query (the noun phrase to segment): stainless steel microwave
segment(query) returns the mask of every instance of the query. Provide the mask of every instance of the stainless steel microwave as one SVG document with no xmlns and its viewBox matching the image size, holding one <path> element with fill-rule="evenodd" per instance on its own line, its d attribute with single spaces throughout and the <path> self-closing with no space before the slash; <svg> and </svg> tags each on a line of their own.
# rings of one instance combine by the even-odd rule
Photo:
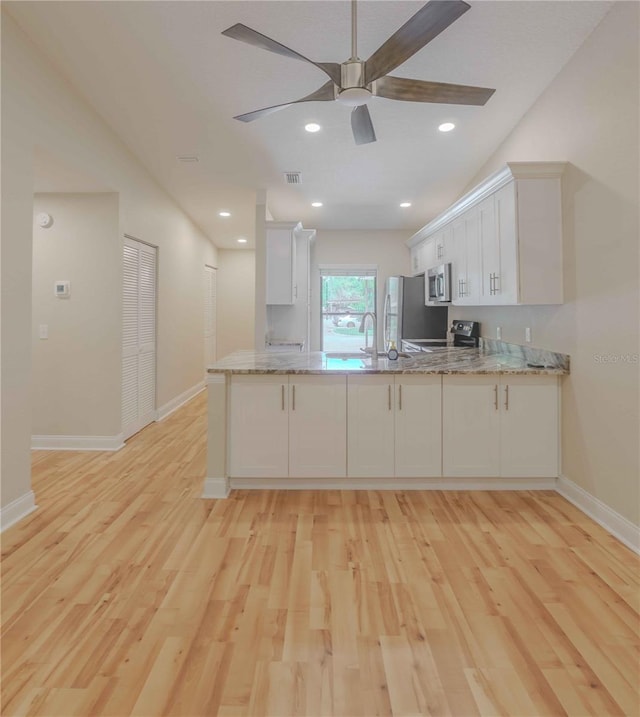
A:
<svg viewBox="0 0 640 717">
<path fill-rule="evenodd" d="M 426 294 L 426 305 L 432 305 L 446 303 L 451 303 L 451 263 L 446 263 L 430 268 L 427 273 L 427 280 L 425 284 Z"/>
</svg>

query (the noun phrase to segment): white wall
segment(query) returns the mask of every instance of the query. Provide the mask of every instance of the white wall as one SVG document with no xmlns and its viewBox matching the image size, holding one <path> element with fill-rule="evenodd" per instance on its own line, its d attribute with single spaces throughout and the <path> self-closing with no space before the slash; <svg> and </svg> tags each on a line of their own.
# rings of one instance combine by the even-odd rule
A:
<svg viewBox="0 0 640 717">
<path fill-rule="evenodd" d="M 203 266 L 216 264 L 216 248 L 165 193 L 101 119 L 61 76 L 57 74 L 4 11 L 2 17 L 2 178 L 2 304 L 1 309 L 2 353 L 2 507 L 30 493 L 32 298 L 31 294 L 34 155 L 38 146 L 119 194 L 119 238 L 126 233 L 159 247 L 157 405 L 161 406 L 203 380 Z M 119 384 L 110 388 L 119 394 Z"/>
<path fill-rule="evenodd" d="M 226 250 L 218 249 L 217 295 L 217 358 L 219 359 L 237 350 L 254 350 L 255 299 L 255 252 L 251 250 Z"/>
<path fill-rule="evenodd" d="M 510 161 L 566 160 L 570 163 L 562 182 L 563 202 L 565 304 L 557 307 L 452 308 L 451 317 L 481 320 L 483 336 L 496 337 L 496 326 L 501 326 L 505 341 L 524 344 L 524 327 L 531 327 L 533 345 L 571 354 L 571 375 L 563 381 L 562 465 L 564 475 L 633 523 L 640 524 L 640 502 L 638 357 L 639 349 L 638 241 L 639 151 L 638 3 L 618 2 L 468 187 Z"/>
<path fill-rule="evenodd" d="M 121 241 L 118 232 L 119 219 L 118 194 L 37 194 L 34 199 L 34 219 L 40 211 L 53 216 L 53 225 L 44 229 L 34 221 L 33 238 L 33 357 L 32 390 L 33 414 L 32 434 L 38 435 L 114 436 L 120 433 L 120 395 L 113 387 L 119 385 L 121 369 L 121 314 L 120 284 Z M 53 289 L 56 280 L 70 280 L 72 296 L 63 299 L 55 297 Z M 48 339 L 39 339 L 40 325 L 48 326 Z"/>
<path fill-rule="evenodd" d="M 373 264 L 378 266 L 377 291 L 378 334 L 381 338 L 381 323 L 384 297 L 383 293 L 385 281 L 388 276 L 410 274 L 410 254 L 404 242 L 410 237 L 413 232 L 377 230 L 317 230 L 316 241 L 312 244 L 311 279 L 311 333 L 310 346 L 311 350 L 320 350 L 320 266 L 330 264 L 351 265 Z"/>
</svg>

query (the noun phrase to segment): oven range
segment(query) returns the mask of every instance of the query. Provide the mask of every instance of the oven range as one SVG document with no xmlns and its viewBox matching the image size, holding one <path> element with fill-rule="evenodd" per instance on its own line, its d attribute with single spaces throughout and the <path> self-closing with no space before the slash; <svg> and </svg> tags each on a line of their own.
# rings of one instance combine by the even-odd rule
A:
<svg viewBox="0 0 640 717">
<path fill-rule="evenodd" d="M 444 347 L 467 348 L 478 348 L 479 344 L 480 330 L 480 326 L 479 322 L 471 321 L 463 321 L 455 320 L 452 324 L 450 331 L 452 338 L 451 343 L 441 339 L 414 339 L 402 340 L 402 350 L 407 353 L 424 352 L 430 352 L 435 349 Z"/>
</svg>

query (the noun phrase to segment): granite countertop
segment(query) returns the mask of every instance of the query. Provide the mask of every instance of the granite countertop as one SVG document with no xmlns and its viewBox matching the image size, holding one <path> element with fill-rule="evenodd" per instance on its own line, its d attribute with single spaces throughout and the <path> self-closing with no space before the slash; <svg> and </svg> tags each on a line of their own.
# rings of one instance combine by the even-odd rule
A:
<svg viewBox="0 0 640 717">
<path fill-rule="evenodd" d="M 569 371 L 568 356 L 565 362 L 550 359 L 556 354 L 546 353 L 544 362 L 538 358 L 535 367 L 528 366 L 532 361 L 525 356 L 506 352 L 502 353 L 481 349 L 442 347 L 433 349 L 428 353 L 416 353 L 392 361 L 384 356 L 379 356 L 377 362 L 372 362 L 371 358 L 363 353 L 361 357 L 348 353 L 331 352 L 288 352 L 276 353 L 241 351 L 228 355 L 208 368 L 209 373 L 250 374 L 364 374 L 379 373 L 402 374 L 504 374 L 527 375 L 567 375 Z"/>
</svg>

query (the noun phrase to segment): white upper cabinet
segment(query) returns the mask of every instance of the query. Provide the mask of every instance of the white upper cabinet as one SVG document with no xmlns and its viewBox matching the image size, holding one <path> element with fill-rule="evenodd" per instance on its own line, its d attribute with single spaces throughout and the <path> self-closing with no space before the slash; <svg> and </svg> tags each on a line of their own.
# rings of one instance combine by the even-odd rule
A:
<svg viewBox="0 0 640 717">
<path fill-rule="evenodd" d="M 475 206 L 452 222 L 452 241 L 453 249 L 451 261 L 452 265 L 452 299 L 454 304 L 463 305 L 478 305 L 480 301 L 481 271 L 480 260 L 479 225 L 479 212 Z"/>
<path fill-rule="evenodd" d="M 508 164 L 506 168 L 488 178 L 408 240 L 409 247 L 432 245 L 436 256 L 425 262 L 426 267 L 445 262 L 452 262 L 453 304 L 475 305 L 560 304 L 563 300 L 561 177 L 565 164 L 548 162 Z"/>
<path fill-rule="evenodd" d="M 451 262 L 453 254 L 452 224 L 448 224 L 444 229 L 436 234 L 434 242 L 435 258 L 435 265 Z"/>
<path fill-rule="evenodd" d="M 296 272 L 296 231 L 302 226 L 298 223 L 288 222 L 267 222 L 266 233 L 266 305 L 290 305 L 294 303 L 297 297 Z"/>
</svg>

